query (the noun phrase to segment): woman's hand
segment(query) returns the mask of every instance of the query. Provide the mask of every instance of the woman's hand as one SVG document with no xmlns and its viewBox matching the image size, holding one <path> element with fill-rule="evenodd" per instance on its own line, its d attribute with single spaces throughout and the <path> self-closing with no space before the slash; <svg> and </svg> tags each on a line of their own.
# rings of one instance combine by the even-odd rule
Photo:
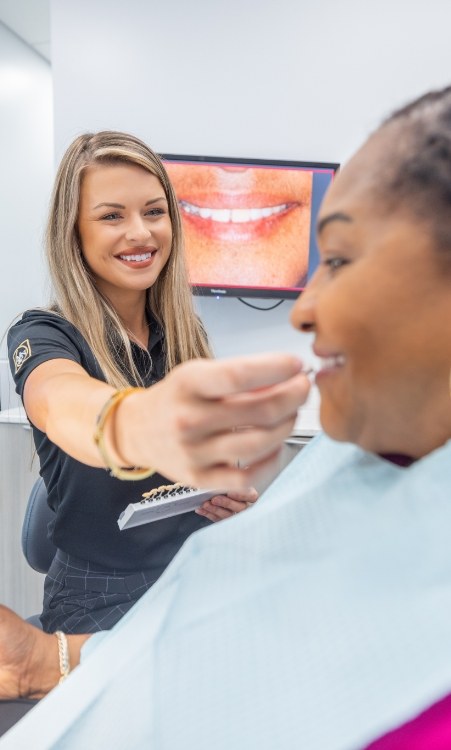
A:
<svg viewBox="0 0 451 750">
<path fill-rule="evenodd" d="M 227 518 L 246 509 L 258 499 L 258 494 L 256 488 L 248 488 L 246 491 L 236 492 L 231 491 L 224 495 L 217 495 L 204 503 L 195 512 L 205 517 L 214 522 Z"/>
<path fill-rule="evenodd" d="M 33 648 L 33 639 L 30 630 L 32 626 L 26 624 L 10 610 L 0 605 L 0 699 L 16 699 L 24 696 L 24 677 L 28 655 Z"/>
<path fill-rule="evenodd" d="M 116 414 L 115 433 L 119 452 L 130 466 L 153 467 L 169 479 L 200 488 L 227 488 L 240 491 L 273 477 L 278 468 L 278 456 L 283 442 L 291 433 L 299 407 L 306 401 L 310 387 L 309 379 L 301 372 L 302 364 L 295 356 L 284 354 L 266 354 L 220 360 L 194 360 L 175 367 L 161 382 L 143 391 L 131 395 L 120 404 Z"/>
<path fill-rule="evenodd" d="M 200 488 L 225 488 L 242 491 L 250 486 L 269 483 L 278 469 L 278 455 L 284 440 L 290 435 L 300 406 L 306 401 L 310 387 L 309 379 L 302 371 L 302 362 L 291 354 L 265 354 L 219 360 L 196 359 L 177 366 L 161 381 L 146 389 L 137 390 L 123 399 L 105 425 L 104 436 L 109 455 L 116 466 L 152 468 L 172 481 Z M 28 377 L 24 388 L 24 401 L 30 421 L 64 451 L 76 459 L 91 466 L 106 466 L 94 438 L 99 414 L 114 391 L 112 386 L 88 376 L 81 366 L 69 360 L 57 359 L 39 364 Z"/>
<path fill-rule="evenodd" d="M 38 698 L 43 696 L 45 692 L 35 690 L 33 675 L 36 658 L 40 652 L 41 646 L 40 639 L 49 637 L 23 620 L 10 610 L 0 604 L 0 699 L 15 699 L 25 697 Z M 53 685 L 58 681 L 58 653 L 56 649 L 54 655 L 55 668 Z"/>
<path fill-rule="evenodd" d="M 23 620 L 12 611 L 0 604 L 0 700 L 23 698 L 41 698 L 57 685 L 60 677 L 57 638 L 53 635 L 47 634 Z M 75 667 L 80 661 L 80 653 L 83 643 L 91 636 L 87 635 L 70 635 L 66 637 L 68 641 L 71 668 Z"/>
</svg>

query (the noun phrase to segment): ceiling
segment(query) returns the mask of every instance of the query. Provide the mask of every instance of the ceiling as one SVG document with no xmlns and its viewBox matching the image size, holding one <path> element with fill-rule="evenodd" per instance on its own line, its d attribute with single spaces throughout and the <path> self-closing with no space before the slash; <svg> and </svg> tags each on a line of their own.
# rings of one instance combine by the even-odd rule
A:
<svg viewBox="0 0 451 750">
<path fill-rule="evenodd" d="M 50 0 L 0 0 L 0 22 L 13 31 L 47 60 L 51 61 L 50 34 Z"/>
</svg>

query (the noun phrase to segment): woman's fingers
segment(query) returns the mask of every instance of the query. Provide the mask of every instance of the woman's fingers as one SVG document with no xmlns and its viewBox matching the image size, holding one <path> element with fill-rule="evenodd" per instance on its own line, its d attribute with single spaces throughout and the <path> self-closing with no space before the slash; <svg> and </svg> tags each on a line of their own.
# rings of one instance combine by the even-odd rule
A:
<svg viewBox="0 0 451 750">
<path fill-rule="evenodd" d="M 284 422 L 296 414 L 298 409 L 307 399 L 310 388 L 310 382 L 304 374 L 298 374 L 288 380 L 270 387 L 254 391 L 230 395 L 221 399 L 212 400 L 188 399 L 175 405 L 170 416 L 174 429 L 183 440 L 196 442 L 212 434 L 235 429 L 244 426 L 259 426 L 265 428 L 270 428 Z"/>
<path fill-rule="evenodd" d="M 291 435 L 296 418 L 296 414 L 292 414 L 290 418 L 272 427 L 250 427 L 209 435 L 205 439 L 193 444 L 190 449 L 190 456 L 193 467 L 200 469 L 222 465 L 227 465 L 241 469 L 252 466 L 264 460 L 280 448 L 284 440 Z"/>
<path fill-rule="evenodd" d="M 231 491 L 225 495 L 216 495 L 197 509 L 198 514 L 202 515 L 213 521 L 222 520 L 243 511 L 247 509 L 251 503 L 255 502 L 258 496 L 257 491 L 251 488 L 251 491 L 235 492 Z M 250 498 L 248 499 L 240 499 L 242 498 Z"/>
<path fill-rule="evenodd" d="M 275 353 L 215 360 L 193 360 L 183 364 L 173 370 L 170 376 L 180 381 L 179 385 L 185 392 L 189 391 L 203 399 L 221 399 L 229 395 L 266 387 L 285 381 L 299 373 L 302 368 L 302 363 L 295 355 Z"/>
<path fill-rule="evenodd" d="M 258 498 L 258 494 L 257 490 L 253 487 L 249 487 L 242 491 L 228 491 L 226 495 L 227 501 L 238 501 L 247 505 L 255 502 Z M 216 497 L 211 499 L 215 503 Z M 220 504 L 219 502 L 215 504 Z"/>
<path fill-rule="evenodd" d="M 222 507 L 216 507 L 209 501 L 201 506 L 197 511 L 201 515 L 207 518 L 213 522 L 222 520 L 231 517 L 235 512 Z"/>
<path fill-rule="evenodd" d="M 308 378 L 300 372 L 300 361 L 290 355 L 261 355 L 233 360 L 197 360 L 185 363 L 174 369 L 163 381 L 140 393 L 127 399 L 116 414 L 116 432 L 126 438 L 119 441 L 122 456 L 135 465 L 153 467 L 173 481 L 180 481 L 200 487 L 213 487 L 241 490 L 252 484 L 253 470 L 258 479 L 262 469 L 266 471 L 284 441 L 291 434 L 299 406 L 305 402 L 311 385 Z M 248 480 L 243 478 L 242 467 L 249 467 Z"/>
<path fill-rule="evenodd" d="M 211 488 L 220 487 L 227 487 L 230 492 L 234 490 L 241 491 L 246 489 L 251 484 L 266 486 L 275 476 L 278 472 L 280 467 L 280 447 L 273 453 L 245 468 L 238 468 L 236 463 L 233 465 L 221 464 L 187 470 L 189 475 L 187 481 L 191 486 Z"/>
</svg>

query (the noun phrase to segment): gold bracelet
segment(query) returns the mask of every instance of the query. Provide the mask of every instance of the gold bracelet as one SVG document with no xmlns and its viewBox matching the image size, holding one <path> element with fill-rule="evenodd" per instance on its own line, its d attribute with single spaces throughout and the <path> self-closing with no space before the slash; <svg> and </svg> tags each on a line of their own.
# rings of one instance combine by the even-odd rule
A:
<svg viewBox="0 0 451 750">
<path fill-rule="evenodd" d="M 112 459 L 105 445 L 104 436 L 104 429 L 107 418 L 114 414 L 121 401 L 131 393 L 144 390 L 143 388 L 129 387 L 117 391 L 109 398 L 98 415 L 96 425 L 94 436 L 94 440 L 107 469 L 109 470 L 111 476 L 123 480 L 130 480 L 134 481 L 146 479 L 155 473 L 156 469 L 135 467 L 129 468 L 120 468 Z"/>
<path fill-rule="evenodd" d="M 58 650 L 59 662 L 60 676 L 59 683 L 63 682 L 68 676 L 70 672 L 70 662 L 68 644 L 66 636 L 63 632 L 59 631 L 54 632 L 58 642 Z"/>
</svg>

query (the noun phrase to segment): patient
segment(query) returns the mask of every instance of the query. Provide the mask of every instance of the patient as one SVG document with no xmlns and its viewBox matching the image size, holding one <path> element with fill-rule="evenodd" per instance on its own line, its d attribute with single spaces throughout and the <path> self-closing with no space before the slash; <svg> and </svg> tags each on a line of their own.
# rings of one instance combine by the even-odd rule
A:
<svg viewBox="0 0 451 750">
<path fill-rule="evenodd" d="M 391 116 L 346 165 L 326 195 L 318 221 L 321 265 L 293 309 L 292 322 L 300 330 L 315 333 L 314 353 L 323 360 L 315 379 L 321 392 L 321 420 L 326 434 L 312 441 L 278 478 L 251 511 L 192 535 L 157 583 L 109 633 L 68 639 L 73 667 L 77 663 L 82 645 L 82 665 L 5 736 L 2 748 L 24 747 L 32 736 L 34 748 L 82 748 L 95 747 L 218 750 L 294 750 L 353 750 L 371 746 L 371 750 L 444 750 L 449 747 L 451 675 L 451 557 L 449 539 L 451 524 L 451 386 L 451 88 L 424 97 Z M 59 679 L 55 637 L 38 632 L 6 610 L 0 632 L 2 696 L 43 696 Z"/>
</svg>

